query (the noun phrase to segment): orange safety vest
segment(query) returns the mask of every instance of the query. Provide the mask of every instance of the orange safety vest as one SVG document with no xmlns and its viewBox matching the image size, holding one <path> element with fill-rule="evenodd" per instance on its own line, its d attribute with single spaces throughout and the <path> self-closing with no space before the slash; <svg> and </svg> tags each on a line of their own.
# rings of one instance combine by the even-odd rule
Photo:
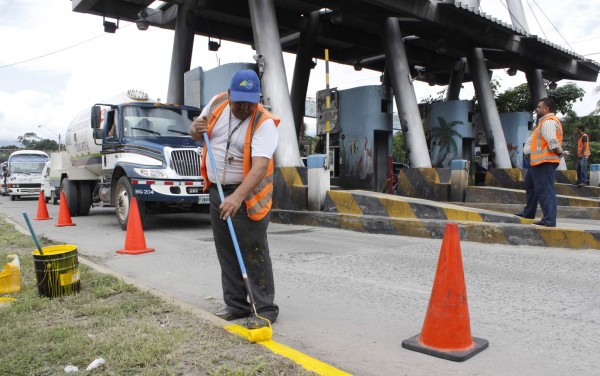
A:
<svg viewBox="0 0 600 376">
<path fill-rule="evenodd" d="M 588 135 L 584 133 L 579 139 L 578 142 L 578 147 L 577 156 L 580 157 L 589 157 L 591 154 L 589 144 L 589 139 Z M 583 137 L 587 137 L 587 141 L 584 147 L 584 143 L 582 141 Z"/>
<path fill-rule="evenodd" d="M 248 215 L 251 220 L 258 221 L 265 217 L 270 210 L 272 205 L 272 200 L 274 173 L 274 162 L 272 158 L 269 162 L 266 175 L 258 185 L 245 199 Z M 244 144 L 243 177 L 245 178 L 250 171 L 252 162 L 251 153 L 251 144 L 253 135 L 263 122 L 268 119 L 272 119 L 277 127 L 281 120 L 271 114 L 259 103 L 257 109 L 251 116 L 250 123 L 247 130 Z M 229 103 L 227 93 L 221 93 L 214 100 L 210 107 L 208 119 L 208 133 L 209 139 L 213 128 L 224 109 Z M 204 147 L 202 157 L 201 173 L 206 183 L 204 190 L 206 191 L 210 187 L 211 183 L 208 179 L 206 163 L 207 148 L 205 144 Z"/>
<path fill-rule="evenodd" d="M 530 158 L 530 164 L 533 166 L 543 163 L 560 163 L 560 159 L 554 150 L 549 149 L 549 145 L 540 132 L 543 123 L 549 120 L 553 120 L 557 122 L 559 126 L 556 133 L 556 137 L 562 146 L 563 132 L 561 123 L 555 115 L 548 115 L 546 119 L 536 127 L 532 135 Z"/>
</svg>

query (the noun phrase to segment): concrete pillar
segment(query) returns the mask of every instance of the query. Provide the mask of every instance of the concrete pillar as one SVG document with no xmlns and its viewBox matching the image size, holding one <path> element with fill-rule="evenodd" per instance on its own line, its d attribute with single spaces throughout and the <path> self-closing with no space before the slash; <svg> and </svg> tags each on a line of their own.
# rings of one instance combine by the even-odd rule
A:
<svg viewBox="0 0 600 376">
<path fill-rule="evenodd" d="M 460 91 L 463 83 L 465 69 L 467 64 L 465 58 L 461 59 L 456 68 L 451 72 L 450 79 L 448 86 L 447 91 L 446 101 L 459 100 Z"/>
<path fill-rule="evenodd" d="M 469 174 L 470 162 L 466 160 L 452 160 L 451 163 L 450 191 L 450 201 L 455 202 L 464 202 L 468 185 L 469 178 Z"/>
<path fill-rule="evenodd" d="M 330 189 L 330 171 L 325 168 L 326 154 L 314 154 L 307 157 L 307 167 L 308 189 L 307 195 L 308 201 L 308 209 L 312 211 L 319 211 L 323 209 L 326 196 L 326 192 Z"/>
<path fill-rule="evenodd" d="M 184 73 L 190 70 L 191 61 L 195 31 L 194 26 L 194 17 L 192 13 L 196 6 L 195 2 L 187 1 L 178 5 L 172 55 L 167 96 L 167 103 L 184 104 Z"/>
<path fill-rule="evenodd" d="M 532 111 L 536 108 L 538 103 L 540 99 L 547 97 L 548 95 L 540 69 L 532 69 L 525 72 L 528 85 L 532 101 Z"/>
<path fill-rule="evenodd" d="M 296 134 L 299 138 L 305 111 L 305 103 L 311 70 L 313 67 L 312 57 L 318 29 L 319 11 L 316 11 L 309 14 L 306 18 L 306 23 L 300 34 L 299 44 L 295 62 L 290 97 L 293 113 Z"/>
<path fill-rule="evenodd" d="M 432 167 L 425 136 L 419 111 L 416 97 L 410 74 L 406 53 L 402 39 L 399 24 L 397 18 L 388 18 L 384 21 L 383 32 L 383 41 L 386 58 L 386 68 L 388 68 L 402 128 L 407 147 L 407 153 L 411 168 L 430 168 Z"/>
<path fill-rule="evenodd" d="M 507 0 L 507 5 L 508 9 L 511 19 L 512 25 L 517 28 L 520 28 L 527 33 L 529 33 L 529 29 L 527 21 L 524 10 L 522 5 L 521 0 Z"/>
<path fill-rule="evenodd" d="M 473 82 L 477 98 L 478 98 L 486 132 L 488 139 L 493 141 L 494 151 L 495 156 L 494 161 L 495 168 L 506 169 L 512 168 L 508 151 L 497 108 L 491 86 L 488 71 L 485 63 L 482 48 L 475 48 L 468 60 L 470 71 L 473 78 Z"/>
<path fill-rule="evenodd" d="M 261 79 L 264 102 L 281 120 L 278 130 L 279 134 L 279 143 L 274 156 L 276 167 L 282 167 L 303 166 L 300 155 L 298 144 L 298 140 L 295 129 L 294 120 L 288 87 L 278 28 L 273 0 L 249 0 L 250 13 L 255 47 L 258 54 L 264 58 L 264 71 Z"/>
</svg>

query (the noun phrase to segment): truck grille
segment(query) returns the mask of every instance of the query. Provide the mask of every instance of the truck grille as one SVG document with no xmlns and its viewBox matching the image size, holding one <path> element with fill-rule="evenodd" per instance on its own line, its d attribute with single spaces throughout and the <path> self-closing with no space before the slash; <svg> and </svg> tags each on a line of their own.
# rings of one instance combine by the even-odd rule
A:
<svg viewBox="0 0 600 376">
<path fill-rule="evenodd" d="M 177 172 L 181 176 L 199 176 L 200 172 L 201 156 L 194 150 L 175 150 L 171 152 L 171 168 Z"/>
</svg>

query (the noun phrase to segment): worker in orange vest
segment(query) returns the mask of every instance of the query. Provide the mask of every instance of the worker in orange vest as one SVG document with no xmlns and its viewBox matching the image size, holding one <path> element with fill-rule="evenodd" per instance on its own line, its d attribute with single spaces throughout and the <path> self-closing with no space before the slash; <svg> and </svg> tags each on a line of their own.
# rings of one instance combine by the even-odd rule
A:
<svg viewBox="0 0 600 376">
<path fill-rule="evenodd" d="M 562 126 L 555 114 L 556 104 L 552 98 L 541 98 L 535 111 L 537 116 L 537 125 L 524 147 L 524 153 L 530 156 L 530 167 L 527 173 L 525 188 L 526 188 L 527 203 L 525 208 L 517 216 L 528 218 L 535 218 L 538 200 L 543 213 L 543 218 L 533 224 L 537 226 L 556 227 L 557 205 L 555 186 L 555 170 L 558 166 L 561 159 L 567 154 L 562 148 L 563 131 Z"/>
<path fill-rule="evenodd" d="M 578 142 L 577 153 L 577 162 L 576 167 L 578 182 L 577 180 L 577 184 L 580 188 L 587 184 L 587 162 L 590 155 L 589 137 L 585 132 L 584 126 L 577 126 L 577 132 L 579 136 Z"/>
<path fill-rule="evenodd" d="M 233 223 L 256 305 L 257 314 L 274 324 L 280 310 L 274 302 L 275 290 L 272 266 L 267 239 L 267 230 L 271 212 L 274 175 L 273 155 L 278 144 L 278 132 L 276 128 L 280 121 L 260 104 L 260 81 L 254 70 L 244 69 L 233 74 L 228 91 L 218 94 L 211 99 L 200 115 L 190 126 L 190 134 L 194 140 L 202 140 L 206 132 L 210 140 L 218 176 L 214 176 L 214 170 L 205 145 L 202 157 L 201 173 L 206 183 L 205 188 L 209 190 L 211 223 L 215 245 L 220 266 L 225 308 L 214 314 L 228 321 L 247 317 L 246 326 L 252 330 L 269 324 L 253 315 L 231 237 L 226 220 L 229 216 Z M 221 182 L 225 199 L 221 202 L 216 183 Z"/>
</svg>

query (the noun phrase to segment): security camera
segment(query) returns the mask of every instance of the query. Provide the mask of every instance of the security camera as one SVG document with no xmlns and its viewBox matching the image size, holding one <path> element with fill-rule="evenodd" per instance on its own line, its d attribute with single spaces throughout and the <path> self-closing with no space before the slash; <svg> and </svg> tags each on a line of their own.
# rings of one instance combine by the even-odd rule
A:
<svg viewBox="0 0 600 376">
<path fill-rule="evenodd" d="M 149 27 L 149 23 L 148 21 L 144 19 L 141 19 L 136 21 L 136 25 L 138 29 L 143 31 L 148 29 Z"/>
<path fill-rule="evenodd" d="M 414 66 L 415 71 L 419 74 L 424 73 L 426 70 L 427 69 L 423 66 L 417 65 Z"/>
<path fill-rule="evenodd" d="M 138 13 L 138 20 L 136 20 L 136 25 L 138 29 L 143 31 L 148 29 L 149 27 L 149 22 L 147 21 L 148 13 L 144 10 L 143 10 Z"/>
</svg>

